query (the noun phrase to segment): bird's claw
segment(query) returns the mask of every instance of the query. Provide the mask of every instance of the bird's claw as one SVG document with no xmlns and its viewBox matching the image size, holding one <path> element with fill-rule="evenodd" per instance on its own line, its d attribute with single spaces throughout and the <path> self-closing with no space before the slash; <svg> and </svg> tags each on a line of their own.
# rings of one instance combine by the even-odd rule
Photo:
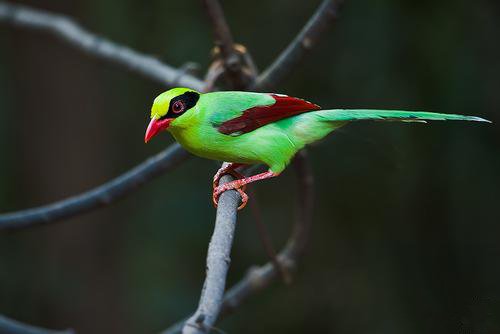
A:
<svg viewBox="0 0 500 334">
<path fill-rule="evenodd" d="M 220 178 L 224 175 L 228 174 L 232 175 L 235 179 L 240 179 L 245 177 L 242 174 L 234 170 L 228 170 L 218 173 L 214 176 L 213 185 L 213 195 L 212 197 L 214 205 L 217 209 L 220 195 L 224 192 L 232 189 L 237 190 L 241 197 L 241 203 L 237 210 L 243 209 L 246 205 L 248 201 L 248 196 L 245 192 L 246 186 L 245 184 L 239 187 L 228 186 L 228 184 L 219 185 Z"/>
<path fill-rule="evenodd" d="M 235 179 L 239 179 L 244 178 L 244 175 L 243 175 L 230 167 L 232 166 L 227 166 L 226 168 L 222 168 L 217 171 L 213 178 L 213 188 L 214 190 L 219 186 L 220 178 L 225 175 L 228 174 L 232 175 Z"/>
<path fill-rule="evenodd" d="M 238 207 L 238 211 L 239 210 L 243 209 L 247 204 L 249 196 L 241 189 L 245 187 L 239 188 L 225 188 L 223 187 L 224 185 L 221 186 L 216 188 L 213 193 L 213 202 L 215 207 L 217 208 L 220 195 L 224 192 L 231 189 L 235 190 L 240 194 L 241 198 L 241 203 Z"/>
</svg>

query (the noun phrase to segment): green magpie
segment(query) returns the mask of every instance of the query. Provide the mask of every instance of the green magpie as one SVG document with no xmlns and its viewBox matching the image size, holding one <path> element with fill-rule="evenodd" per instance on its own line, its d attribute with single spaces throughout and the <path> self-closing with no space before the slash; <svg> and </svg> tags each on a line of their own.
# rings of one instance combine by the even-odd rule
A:
<svg viewBox="0 0 500 334">
<path fill-rule="evenodd" d="M 246 184 L 256 181 L 278 176 L 286 167 L 295 154 L 306 145 L 319 140 L 348 122 L 362 120 L 378 120 L 416 122 L 424 122 L 428 120 L 453 120 L 491 122 L 480 117 L 415 111 L 359 109 L 323 109 L 319 106 L 305 100 L 281 94 L 229 91 L 202 93 L 186 88 L 173 88 L 156 97 L 151 110 L 150 121 L 145 134 L 145 143 L 162 130 L 168 130 L 185 149 L 195 155 L 205 158 L 230 162 L 216 172 L 213 181 L 213 202 L 217 206 L 218 198 L 222 192 L 232 189 L 238 190 L 242 198 L 241 210 L 246 204 L 249 198 L 244 192 Z M 270 167 L 268 171 L 247 177 L 236 172 L 236 168 L 250 164 L 264 164 Z M 237 179 L 219 186 L 218 180 L 225 174 L 232 174 Z"/>
</svg>

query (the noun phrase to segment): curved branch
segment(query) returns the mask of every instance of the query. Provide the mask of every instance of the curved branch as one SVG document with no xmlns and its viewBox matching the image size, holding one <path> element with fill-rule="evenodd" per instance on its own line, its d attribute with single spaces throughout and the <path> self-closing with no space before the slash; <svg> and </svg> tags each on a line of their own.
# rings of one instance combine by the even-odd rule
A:
<svg viewBox="0 0 500 334">
<path fill-rule="evenodd" d="M 45 329 L 38 327 L 24 324 L 20 322 L 6 317 L 0 314 L 0 333 L 9 334 L 72 334 L 75 332 L 69 329 L 62 331 L 58 331 Z"/>
<path fill-rule="evenodd" d="M 259 76 L 253 89 L 257 91 L 270 91 L 290 73 L 290 72 L 316 44 L 324 32 L 327 30 L 337 17 L 339 8 L 342 0 L 324 0 L 317 10 L 297 36 L 268 68 Z"/>
<path fill-rule="evenodd" d="M 112 63 L 123 66 L 129 70 L 140 74 L 150 79 L 160 83 L 166 86 L 183 86 L 202 91 L 205 83 L 182 70 L 177 69 L 163 63 L 154 57 L 140 53 L 134 50 L 93 34 L 81 27 L 71 19 L 65 16 L 20 5 L 0 2 L 0 20 L 14 25 L 50 33 L 58 37 L 62 40 L 94 57 L 106 60 Z"/>
<path fill-rule="evenodd" d="M 0 214 L 0 229 L 17 229 L 35 226 L 53 222 L 87 212 L 96 208 L 108 205 L 132 192 L 149 181 L 165 172 L 173 169 L 186 160 L 190 155 L 177 144 L 173 144 L 166 149 L 123 174 L 110 181 L 84 193 L 48 205 L 12 213 Z"/>
<path fill-rule="evenodd" d="M 307 245 L 312 224 L 313 207 L 314 197 L 314 180 L 312 171 L 307 156 L 306 151 L 304 149 L 296 155 L 294 162 L 298 183 L 298 215 L 290 237 L 285 246 L 279 253 L 277 258 L 280 263 L 280 267 L 289 271 L 294 271 L 298 261 L 305 250 Z M 253 295 L 263 290 L 269 286 L 280 277 L 279 269 L 271 261 L 262 266 L 251 268 L 244 278 L 225 293 L 224 298 L 220 306 L 219 317 L 215 320 L 219 320 L 233 311 Z M 162 334 L 172 334 L 180 332 L 188 321 L 194 321 L 194 325 L 189 327 L 199 330 L 190 333 L 204 333 L 203 331 L 213 327 L 216 322 L 210 322 L 209 325 L 203 317 L 199 318 L 203 320 L 205 326 L 201 327 L 196 321 L 197 317 L 193 316 L 188 319 L 182 320 L 160 333 Z M 233 199 L 224 204 L 231 207 L 235 213 L 240 199 L 238 193 L 234 192 Z"/>
</svg>

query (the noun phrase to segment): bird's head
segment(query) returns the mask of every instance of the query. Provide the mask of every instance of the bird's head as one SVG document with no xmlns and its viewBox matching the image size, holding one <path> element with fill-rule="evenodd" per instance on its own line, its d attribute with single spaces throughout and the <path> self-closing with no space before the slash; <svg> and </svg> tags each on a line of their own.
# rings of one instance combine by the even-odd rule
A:
<svg viewBox="0 0 500 334">
<path fill-rule="evenodd" d="M 147 143 L 150 139 L 161 131 L 169 128 L 173 124 L 175 125 L 176 119 L 181 117 L 188 111 L 195 106 L 199 99 L 200 93 L 194 90 L 186 88 L 173 88 L 161 94 L 155 98 L 151 111 L 151 120 L 147 128 L 145 135 L 145 142 Z"/>
</svg>

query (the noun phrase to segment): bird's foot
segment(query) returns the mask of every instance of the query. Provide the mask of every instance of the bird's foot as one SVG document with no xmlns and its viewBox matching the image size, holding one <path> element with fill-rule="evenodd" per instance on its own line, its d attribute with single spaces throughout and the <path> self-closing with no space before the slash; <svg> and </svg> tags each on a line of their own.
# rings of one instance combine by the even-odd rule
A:
<svg viewBox="0 0 500 334">
<path fill-rule="evenodd" d="M 217 209 L 220 195 L 224 192 L 232 189 L 237 190 L 241 197 L 241 203 L 237 210 L 243 209 L 246 205 L 248 201 L 248 196 L 245 192 L 246 184 L 242 183 L 242 184 L 237 183 L 238 180 L 245 177 L 234 170 L 230 169 L 225 171 L 219 176 L 216 181 L 217 173 L 214 178 L 213 200 L 214 205 Z M 219 180 L 221 176 L 227 174 L 229 174 L 236 178 L 237 180 L 223 184 L 224 185 L 219 185 Z"/>
<path fill-rule="evenodd" d="M 234 170 L 237 168 L 243 165 L 244 164 L 233 163 L 229 163 L 222 167 L 220 168 L 214 176 L 213 179 L 213 187 L 214 191 L 219 185 L 219 182 L 221 177 L 226 174 L 230 174 L 231 175 L 237 179 L 244 178 L 244 176 L 240 173 Z"/>
<path fill-rule="evenodd" d="M 232 175 L 236 178 L 240 178 L 224 184 L 222 185 L 218 185 L 218 180 L 214 180 L 213 201 L 217 208 L 219 196 L 225 191 L 234 189 L 234 190 L 238 191 L 241 196 L 242 204 L 237 208 L 240 210 L 245 207 L 248 201 L 248 197 L 244 191 L 245 189 L 245 185 L 259 180 L 262 180 L 278 176 L 280 174 L 269 170 L 265 172 L 247 177 L 244 177 L 233 169 L 225 167 L 227 168 L 223 168 L 224 172 Z M 231 168 L 236 168 L 234 163 Z"/>
</svg>

